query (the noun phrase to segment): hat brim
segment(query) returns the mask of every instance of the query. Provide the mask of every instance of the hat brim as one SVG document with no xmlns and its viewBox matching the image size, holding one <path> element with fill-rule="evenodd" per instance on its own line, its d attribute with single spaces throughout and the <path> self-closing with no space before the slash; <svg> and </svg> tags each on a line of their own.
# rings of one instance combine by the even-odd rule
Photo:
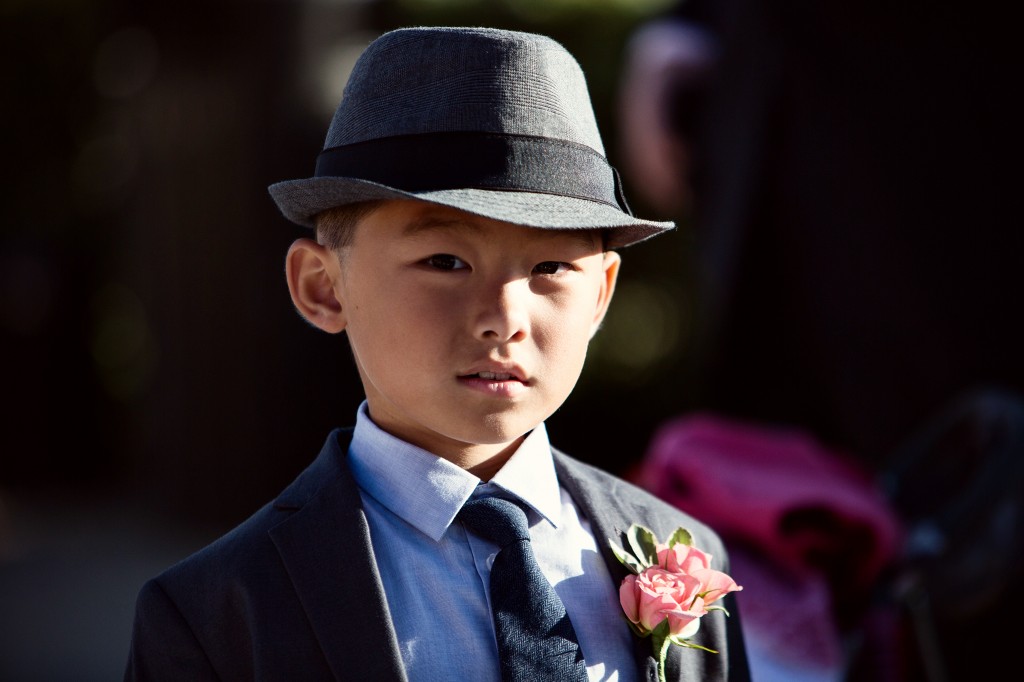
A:
<svg viewBox="0 0 1024 682">
<path fill-rule="evenodd" d="M 558 195 L 523 191 L 472 189 L 453 189 L 418 192 L 408 192 L 365 180 L 343 177 L 316 177 L 275 183 L 267 189 L 285 218 L 300 225 L 313 228 L 316 214 L 338 206 L 366 201 L 394 199 L 415 199 L 454 208 L 485 217 L 527 227 L 546 229 L 607 229 L 607 247 L 612 248 L 628 246 L 675 228 L 674 222 L 642 220 L 624 213 L 617 208 L 596 201 Z"/>
</svg>

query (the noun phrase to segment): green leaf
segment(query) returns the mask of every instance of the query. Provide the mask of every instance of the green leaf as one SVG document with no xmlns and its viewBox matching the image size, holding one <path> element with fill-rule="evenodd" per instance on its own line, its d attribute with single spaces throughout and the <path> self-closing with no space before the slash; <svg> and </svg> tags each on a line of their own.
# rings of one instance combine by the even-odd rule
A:
<svg viewBox="0 0 1024 682">
<path fill-rule="evenodd" d="M 667 544 L 671 547 L 677 544 L 682 544 L 686 546 L 692 546 L 692 534 L 686 529 L 679 526 L 670 537 Z"/>
<path fill-rule="evenodd" d="M 642 573 L 643 567 L 640 563 L 633 555 L 629 553 L 616 543 L 610 539 L 608 539 L 609 546 L 617 560 L 635 574 Z"/>
<path fill-rule="evenodd" d="M 672 639 L 671 642 L 677 644 L 686 648 L 690 648 L 697 649 L 710 653 L 714 654 L 718 654 L 719 652 L 704 646 L 693 643 L 687 640 Z"/>
<path fill-rule="evenodd" d="M 633 550 L 635 555 L 644 569 L 657 564 L 657 541 L 656 537 L 650 529 L 636 524 L 632 524 L 626 534 L 626 537 L 630 546 Z"/>
<path fill-rule="evenodd" d="M 610 538 L 607 538 L 608 544 L 617 560 L 624 565 L 627 564 L 627 554 L 625 550 Z"/>
</svg>

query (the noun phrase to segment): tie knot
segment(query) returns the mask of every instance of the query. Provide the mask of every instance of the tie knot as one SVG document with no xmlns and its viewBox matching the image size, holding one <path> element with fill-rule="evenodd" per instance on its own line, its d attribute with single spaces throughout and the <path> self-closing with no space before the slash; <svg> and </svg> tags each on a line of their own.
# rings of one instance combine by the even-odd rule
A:
<svg viewBox="0 0 1024 682">
<path fill-rule="evenodd" d="M 526 513 L 517 503 L 506 499 L 494 497 L 475 498 L 466 502 L 456 517 L 475 533 L 503 548 L 515 542 L 530 539 Z"/>
</svg>

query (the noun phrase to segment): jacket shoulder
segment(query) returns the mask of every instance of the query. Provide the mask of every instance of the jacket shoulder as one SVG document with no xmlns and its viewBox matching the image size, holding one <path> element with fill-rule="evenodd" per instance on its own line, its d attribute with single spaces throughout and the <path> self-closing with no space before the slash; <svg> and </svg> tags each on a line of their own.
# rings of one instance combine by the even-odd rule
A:
<svg viewBox="0 0 1024 682">
<path fill-rule="evenodd" d="M 348 486 L 342 453 L 347 452 L 347 439 L 336 431 L 331 434 L 319 457 L 280 494 L 226 534 L 147 581 L 137 598 L 127 679 L 253 679 L 256 669 L 265 671 L 284 670 L 303 660 L 305 679 L 327 678 L 326 664 L 274 536 L 276 531 L 301 516 L 308 506 L 332 506 L 318 498 L 327 497 L 332 502 L 359 507 L 358 492 Z M 288 647 L 272 646 L 270 642 L 291 641 Z"/>
<path fill-rule="evenodd" d="M 276 562 L 277 552 L 269 532 L 318 495 L 321 489 L 345 473 L 343 461 L 351 429 L 338 429 L 332 432 L 318 457 L 272 501 L 267 503 L 238 525 L 206 546 L 168 568 L 154 579 L 166 589 L 172 589 L 181 582 L 213 586 L 224 581 L 236 583 L 257 572 L 257 567 L 267 561 Z"/>
<path fill-rule="evenodd" d="M 694 516 L 683 511 L 633 483 L 593 465 L 582 461 L 558 450 L 554 450 L 556 465 L 560 480 L 590 517 L 606 530 L 609 523 L 613 525 L 616 537 L 634 523 L 650 528 L 660 540 L 664 540 L 680 526 L 692 533 L 695 544 L 719 559 L 721 570 L 726 570 L 728 563 L 726 551 L 720 538 L 714 530 Z"/>
</svg>

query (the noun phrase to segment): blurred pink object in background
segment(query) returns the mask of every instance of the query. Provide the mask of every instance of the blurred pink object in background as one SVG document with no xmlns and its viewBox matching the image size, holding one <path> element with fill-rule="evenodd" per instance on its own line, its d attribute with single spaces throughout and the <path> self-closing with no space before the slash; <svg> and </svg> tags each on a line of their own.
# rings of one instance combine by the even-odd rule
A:
<svg viewBox="0 0 1024 682">
<path fill-rule="evenodd" d="M 872 592 L 886 568 L 898 558 L 902 535 L 899 520 L 874 482 L 850 458 L 825 448 L 801 430 L 751 424 L 702 412 L 668 422 L 657 431 L 647 455 L 633 477 L 638 484 L 710 525 L 723 536 L 731 555 L 731 575 L 746 589 L 738 598 L 756 680 L 845 680 L 853 644 L 893 650 L 872 652 L 875 658 L 889 658 L 899 645 L 894 631 L 878 632 L 883 622 L 872 609 Z M 884 666 L 890 675 L 897 674 L 890 659 Z"/>
</svg>

